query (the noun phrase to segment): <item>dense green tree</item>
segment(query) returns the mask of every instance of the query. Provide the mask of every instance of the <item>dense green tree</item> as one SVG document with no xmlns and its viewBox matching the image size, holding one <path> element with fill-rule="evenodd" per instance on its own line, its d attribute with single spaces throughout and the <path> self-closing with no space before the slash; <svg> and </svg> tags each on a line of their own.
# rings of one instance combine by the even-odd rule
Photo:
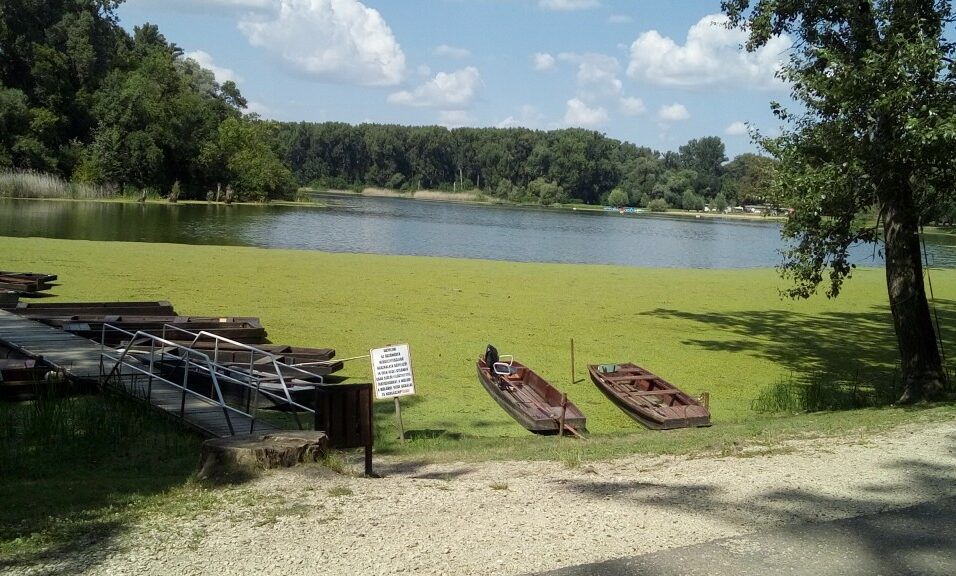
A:
<svg viewBox="0 0 956 576">
<path fill-rule="evenodd" d="M 288 198 L 295 192 L 295 182 L 291 172 L 279 159 L 275 125 L 265 121 L 240 118 L 228 118 L 219 125 L 217 138 L 207 143 L 202 152 L 202 160 L 208 164 L 224 165 L 228 172 L 227 180 L 235 190 L 241 200 L 267 201 L 271 199 Z"/>
<path fill-rule="evenodd" d="M 682 167 L 692 170 L 698 175 L 695 184 L 695 191 L 711 198 L 720 191 L 721 177 L 723 170 L 723 165 L 727 160 L 725 153 L 725 146 L 719 137 L 711 136 L 698 139 L 693 139 L 678 148 Z"/>
<path fill-rule="evenodd" d="M 768 201 L 767 195 L 777 162 L 772 158 L 750 153 L 746 153 L 738 156 L 724 166 L 724 172 L 722 178 L 723 184 L 721 189 L 727 197 L 734 200 L 736 204 L 762 204 Z"/>
<path fill-rule="evenodd" d="M 556 203 L 562 203 L 567 201 L 567 197 L 563 188 L 557 183 L 540 178 L 538 178 L 529 183 L 527 191 L 529 195 L 543 205 L 550 205 Z"/>
<path fill-rule="evenodd" d="M 952 154 L 956 140 L 956 85 L 953 64 L 954 45 L 944 36 L 953 19 L 950 2 L 941 0 L 835 0 L 828 2 L 803 0 L 725 0 L 721 3 L 731 22 L 749 31 L 748 49 L 757 49 L 775 35 L 786 33 L 798 40 L 782 73 L 804 110 L 792 114 L 776 104 L 774 109 L 791 127 L 781 137 L 762 140 L 762 144 L 779 162 L 773 189 L 778 201 L 794 209 L 783 234 L 796 243 L 786 255 L 782 271 L 796 282 L 789 294 L 798 297 L 809 297 L 826 278 L 828 295 L 835 297 L 854 266 L 849 259 L 849 247 L 856 242 L 876 242 L 882 233 L 888 294 L 900 352 L 904 390 L 901 403 L 940 398 L 945 377 L 925 293 L 918 232 L 921 205 L 936 196 L 952 196 L 956 177 Z M 859 224 L 857 215 L 877 205 L 881 229 Z"/>
<path fill-rule="evenodd" d="M 33 125 L 20 144 L 23 160 L 15 162 L 17 166 L 67 172 L 71 169 L 69 156 L 56 157 L 71 141 L 88 142 L 95 122 L 90 110 L 93 96 L 116 62 L 125 34 L 115 21 L 115 10 L 120 2 L 109 0 L 5 0 L 0 6 L 0 86 L 21 91 L 25 96 Z"/>
<path fill-rule="evenodd" d="M 649 150 L 645 152 L 626 159 L 623 166 L 622 188 L 628 191 L 631 197 L 632 204 L 636 204 L 641 197 L 651 194 L 655 186 L 665 173 L 665 167 L 656 154 Z"/>
</svg>

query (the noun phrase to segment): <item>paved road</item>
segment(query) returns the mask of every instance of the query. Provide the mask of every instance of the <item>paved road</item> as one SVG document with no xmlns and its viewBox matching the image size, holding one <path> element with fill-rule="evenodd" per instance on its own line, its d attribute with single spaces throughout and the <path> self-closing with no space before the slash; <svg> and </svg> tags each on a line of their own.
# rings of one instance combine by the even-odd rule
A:
<svg viewBox="0 0 956 576">
<path fill-rule="evenodd" d="M 774 575 L 815 576 L 833 575 L 850 576 L 956 576 L 956 497 L 902 509 L 827 522 L 803 524 L 632 557 L 566 568 L 544 573 L 550 576 L 681 576 L 715 575 L 754 576 Z"/>
</svg>

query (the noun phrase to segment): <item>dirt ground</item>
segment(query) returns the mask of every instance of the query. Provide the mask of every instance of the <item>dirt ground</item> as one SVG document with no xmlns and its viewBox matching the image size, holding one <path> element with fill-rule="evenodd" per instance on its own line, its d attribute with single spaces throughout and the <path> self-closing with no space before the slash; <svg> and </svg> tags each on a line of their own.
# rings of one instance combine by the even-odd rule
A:
<svg viewBox="0 0 956 576">
<path fill-rule="evenodd" d="M 339 474 L 315 465 L 270 472 L 243 485 L 213 490 L 214 504 L 200 514 L 146 518 L 109 545 L 92 547 L 76 555 L 29 568 L 26 573 L 147 574 L 322 574 L 355 576 L 369 574 L 520 574 L 653 552 L 807 522 L 820 522 L 897 509 L 956 495 L 956 422 L 907 426 L 877 435 L 789 441 L 728 456 L 635 457 L 595 463 L 503 462 L 476 464 L 423 464 L 412 461 L 376 460 L 378 480 Z"/>
</svg>

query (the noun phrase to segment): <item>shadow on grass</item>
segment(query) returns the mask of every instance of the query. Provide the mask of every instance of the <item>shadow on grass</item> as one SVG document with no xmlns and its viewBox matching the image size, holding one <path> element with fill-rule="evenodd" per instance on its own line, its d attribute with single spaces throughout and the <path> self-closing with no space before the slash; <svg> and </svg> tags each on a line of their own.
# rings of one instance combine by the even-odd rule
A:
<svg viewBox="0 0 956 576">
<path fill-rule="evenodd" d="M 418 440 L 432 440 L 441 438 L 453 440 L 459 440 L 463 437 L 461 433 L 453 433 L 443 429 L 424 429 L 420 430 L 406 430 L 404 434 L 406 439 L 411 441 Z"/>
<path fill-rule="evenodd" d="M 41 565 L 50 567 L 45 573 L 80 573 L 101 562 L 115 546 L 116 541 L 153 498 L 186 485 L 195 472 L 201 438 L 183 430 L 171 421 L 134 402 L 110 395 L 71 398 L 49 397 L 28 403 L 0 404 L 0 501 L 5 502 L 0 508 L 0 571 Z"/>
<path fill-rule="evenodd" d="M 832 312 L 813 315 L 779 310 L 745 310 L 723 313 L 705 312 L 699 313 L 665 309 L 658 309 L 645 314 L 666 318 L 674 318 L 699 323 L 720 334 L 716 339 L 688 338 L 682 344 L 709 351 L 738 352 L 771 361 L 788 369 L 795 377 L 797 386 L 810 391 L 811 402 L 824 403 L 818 407 L 804 405 L 804 409 L 835 409 L 887 404 L 899 397 L 893 386 L 898 386 L 898 348 L 891 315 L 887 307 L 875 307 L 869 312 Z M 956 302 L 949 300 L 936 300 L 933 312 L 939 323 L 945 351 L 956 339 Z M 867 402 L 855 401 L 853 397 L 867 395 Z M 838 388 L 841 398 L 828 394 Z"/>
<path fill-rule="evenodd" d="M 954 462 L 938 463 L 912 458 L 900 458 L 882 467 L 887 472 L 903 472 L 903 478 L 891 484 L 882 481 L 883 471 L 872 472 L 873 484 L 860 486 L 852 496 L 828 496 L 826 485 L 770 490 L 742 499 L 705 480 L 681 486 L 641 482 L 576 481 L 568 485 L 568 490 L 618 502 L 622 507 L 646 509 L 664 514 L 676 512 L 722 525 L 735 526 L 744 542 L 736 542 L 734 537 L 681 548 L 670 542 L 674 549 L 637 557 L 617 559 L 595 564 L 565 568 L 546 573 L 555 576 L 580 576 L 598 574 L 606 576 L 635 576 L 641 574 L 703 574 L 720 565 L 726 573 L 753 573 L 753 562 L 769 571 L 778 556 L 797 565 L 808 560 L 807 552 L 816 554 L 820 573 L 837 573 L 839 567 L 825 565 L 826 559 L 835 557 L 850 563 L 857 574 L 868 573 L 870 566 L 885 574 L 949 574 L 956 551 L 956 533 L 945 526 L 953 524 L 956 499 L 952 494 Z M 915 494 L 933 498 L 929 502 L 894 510 L 901 497 Z M 696 563 L 675 569 L 671 559 L 696 558 Z M 945 438 L 948 453 L 956 455 L 956 434 Z M 820 521 L 824 513 L 840 519 Z M 776 567 L 784 571 L 789 565 Z"/>
</svg>

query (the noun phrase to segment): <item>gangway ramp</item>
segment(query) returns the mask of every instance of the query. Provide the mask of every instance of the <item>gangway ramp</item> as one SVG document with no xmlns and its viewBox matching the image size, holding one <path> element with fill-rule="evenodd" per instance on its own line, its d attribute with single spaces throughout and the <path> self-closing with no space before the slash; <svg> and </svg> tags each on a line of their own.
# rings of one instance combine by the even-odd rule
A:
<svg viewBox="0 0 956 576">
<path fill-rule="evenodd" d="M 144 401 L 208 436 L 219 437 L 280 430 L 278 426 L 256 417 L 256 406 L 237 407 L 223 398 L 220 383 L 226 383 L 245 388 L 255 397 L 273 398 L 288 404 L 293 410 L 311 413 L 305 420 L 311 423 L 314 418 L 314 409 L 293 402 L 286 382 L 290 371 L 316 379 L 316 374 L 272 361 L 276 374 L 269 371 L 269 361 L 263 366 L 262 358 L 274 358 L 270 353 L 207 333 L 186 333 L 195 339 L 210 338 L 232 346 L 248 349 L 250 357 L 258 360 L 255 372 L 219 365 L 203 352 L 150 334 L 126 333 L 128 344 L 127 348 L 115 349 L 76 335 L 0 309 L 0 343 L 34 358 L 41 359 L 71 380 L 113 388 L 129 396 Z M 183 358 L 182 381 L 174 381 L 151 360 L 173 351 Z M 202 374 L 212 382 L 210 395 L 204 395 L 190 388 L 188 377 Z M 129 353 L 134 344 L 144 343 L 156 353 L 144 354 Z M 273 388 L 263 388 L 263 383 L 272 383 Z M 276 381 L 281 392 L 276 394 Z"/>
<path fill-rule="evenodd" d="M 74 380 L 97 382 L 100 376 L 101 346 L 95 342 L 17 315 L 0 309 L 0 342 L 9 347 L 35 358 L 39 357 Z"/>
</svg>

